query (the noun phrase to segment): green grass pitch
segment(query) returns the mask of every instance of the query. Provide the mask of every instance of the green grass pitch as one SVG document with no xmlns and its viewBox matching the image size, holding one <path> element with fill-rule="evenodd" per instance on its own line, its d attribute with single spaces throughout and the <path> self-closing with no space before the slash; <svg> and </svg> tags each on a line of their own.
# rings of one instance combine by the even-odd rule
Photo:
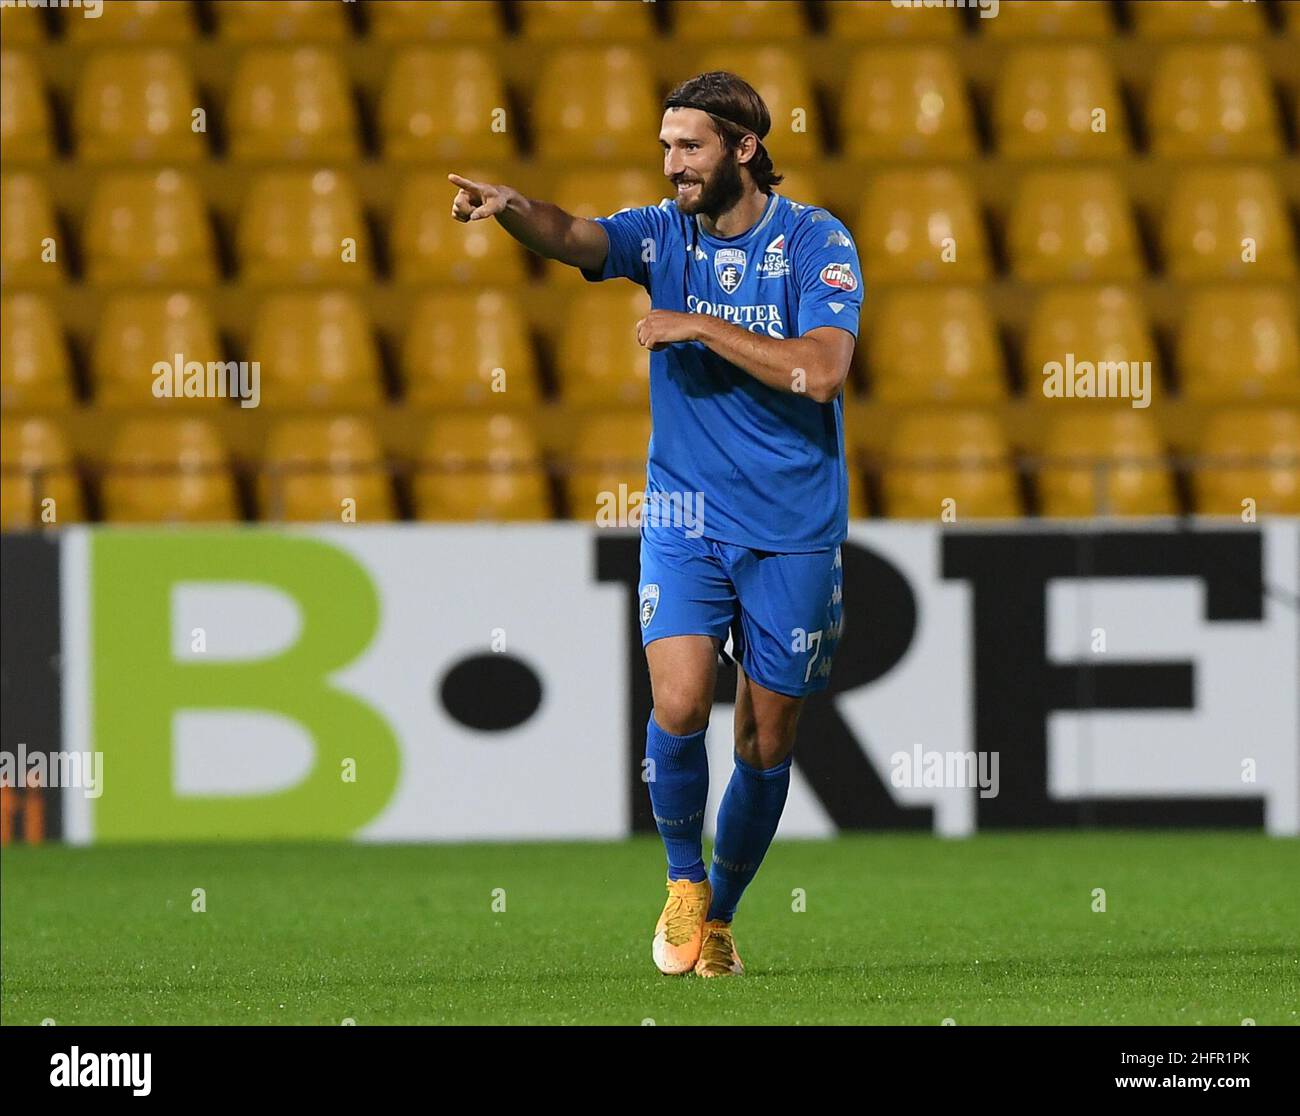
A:
<svg viewBox="0 0 1300 1116">
<path fill-rule="evenodd" d="M 922 834 L 776 843 L 736 915 L 736 941 L 749 972 L 738 978 L 663 977 L 650 962 L 650 936 L 664 897 L 662 849 L 654 836 L 617 843 L 402 846 L 9 847 L 2 855 L 4 1024 L 226 1024 L 643 1024 L 986 1024 L 1113 1024 L 1300 1025 L 1300 841 L 1234 833 L 1052 833 L 944 840 Z M 206 913 L 191 911 L 196 887 L 205 891 Z M 1105 889 L 1106 912 L 1093 912 L 1095 888 Z"/>
</svg>

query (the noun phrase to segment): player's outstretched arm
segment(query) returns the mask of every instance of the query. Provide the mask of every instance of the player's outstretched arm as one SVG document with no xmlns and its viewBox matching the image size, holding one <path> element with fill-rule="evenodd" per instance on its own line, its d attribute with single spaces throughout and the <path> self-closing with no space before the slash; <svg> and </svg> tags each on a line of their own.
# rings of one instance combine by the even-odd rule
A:
<svg viewBox="0 0 1300 1116">
<path fill-rule="evenodd" d="M 753 332 L 709 315 L 661 310 L 653 310 L 637 324 L 637 341 L 645 347 L 655 349 L 667 344 L 686 341 L 699 341 L 719 356 L 771 387 L 793 394 L 801 394 L 821 403 L 831 402 L 839 393 L 847 377 L 855 345 L 855 337 L 846 330 L 831 326 L 814 328 L 798 338 L 780 339 Z"/>
<path fill-rule="evenodd" d="M 452 215 L 457 221 L 466 222 L 495 217 L 503 228 L 530 250 L 544 257 L 588 270 L 598 271 L 603 267 L 608 251 L 608 238 L 604 229 L 595 221 L 577 217 L 550 203 L 527 198 L 508 186 L 479 183 L 450 173 L 447 179 L 458 188 L 452 207 Z"/>
</svg>

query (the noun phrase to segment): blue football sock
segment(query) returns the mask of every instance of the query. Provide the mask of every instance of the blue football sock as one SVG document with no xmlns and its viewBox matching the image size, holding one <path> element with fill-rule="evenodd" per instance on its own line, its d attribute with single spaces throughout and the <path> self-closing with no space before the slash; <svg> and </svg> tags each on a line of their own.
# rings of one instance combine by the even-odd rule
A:
<svg viewBox="0 0 1300 1116">
<path fill-rule="evenodd" d="M 749 765 L 736 754 L 733 773 L 725 791 L 719 811 L 710 874 L 712 898 L 708 919 L 731 921 L 743 892 L 756 873 L 776 832 L 788 793 L 792 755 L 774 767 L 764 770 Z"/>
<path fill-rule="evenodd" d="M 700 882 L 708 877 L 702 859 L 702 830 L 708 791 L 708 760 L 704 741 L 707 727 L 687 736 L 676 736 L 665 731 L 656 722 L 652 711 L 647 727 L 646 758 L 653 761 L 652 777 L 647 776 L 653 813 L 667 852 L 669 878 Z"/>
</svg>

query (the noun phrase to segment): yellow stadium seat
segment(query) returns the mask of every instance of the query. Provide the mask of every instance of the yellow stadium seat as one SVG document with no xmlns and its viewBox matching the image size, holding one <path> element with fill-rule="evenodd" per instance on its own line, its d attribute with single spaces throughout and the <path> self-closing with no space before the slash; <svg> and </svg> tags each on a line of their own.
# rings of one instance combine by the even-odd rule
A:
<svg viewBox="0 0 1300 1116">
<path fill-rule="evenodd" d="M 486 415 L 447 415 L 434 420 L 415 472 L 412 491 L 416 515 L 423 520 L 475 521 L 482 520 L 543 520 L 551 518 L 550 491 L 535 436 L 522 417 L 504 414 Z"/>
<path fill-rule="evenodd" d="M 841 112 L 846 150 L 850 158 L 880 158 L 967 157 L 974 153 L 975 145 L 966 90 L 959 68 L 948 50 L 932 48 L 888 48 L 866 50 L 853 62 Z"/>
<path fill-rule="evenodd" d="M 1228 286 L 1196 289 L 1188 294 L 1177 348 L 1184 389 L 1188 398 L 1215 402 L 1300 401 L 1300 345 L 1294 300 L 1281 290 Z"/>
<path fill-rule="evenodd" d="M 1113 35 L 1110 0 L 1000 0 L 995 16 L 978 19 L 979 30 L 993 39 L 1055 38 L 1081 39 L 1086 38 L 1106 38 Z"/>
<path fill-rule="evenodd" d="M 887 449 L 882 478 L 885 512 L 889 517 L 928 519 L 959 523 L 970 518 L 1019 517 L 1020 501 L 1008 443 L 997 421 L 986 414 L 961 412 L 919 412 L 901 418 Z"/>
<path fill-rule="evenodd" d="M 1180 2 L 1135 3 L 1127 6 L 1136 32 L 1140 37 L 1166 39 L 1199 37 L 1240 39 L 1258 37 L 1265 33 L 1262 5 L 1231 0 L 1180 0 Z"/>
<path fill-rule="evenodd" d="M 16 287 L 49 287 L 59 284 L 64 279 L 64 258 L 66 250 L 47 188 L 42 180 L 30 174 L 6 174 L 0 180 L 0 281 L 7 290 Z"/>
<path fill-rule="evenodd" d="M 1285 28 L 1289 37 L 1300 40 L 1300 0 L 1285 0 L 1279 6 L 1282 12 Z"/>
<path fill-rule="evenodd" d="M 1195 46 L 1168 50 L 1157 63 L 1148 115 L 1155 154 L 1165 157 L 1205 156 L 1272 157 L 1281 153 L 1280 126 L 1265 63 L 1255 51 L 1235 46 Z"/>
<path fill-rule="evenodd" d="M 291 42 L 310 41 L 343 41 L 351 36 L 348 12 L 355 5 L 338 3 L 334 0 L 217 0 L 215 5 L 219 35 L 227 41 L 246 43 L 278 40 Z"/>
<path fill-rule="evenodd" d="M 1044 442 L 1038 484 L 1042 514 L 1049 517 L 1136 516 L 1160 516 L 1177 514 L 1177 501 L 1158 429 L 1148 414 L 1127 410 L 1086 411 L 1075 409 L 1056 418 Z"/>
<path fill-rule="evenodd" d="M 384 152 L 389 159 L 408 160 L 459 159 L 502 161 L 513 155 L 505 86 L 494 57 L 485 50 L 469 47 L 454 49 L 419 47 L 398 54 L 384 88 L 379 111 Z"/>
<path fill-rule="evenodd" d="M 1284 203 L 1274 179 L 1264 170 L 1246 169 L 1192 170 L 1176 178 L 1163 220 L 1162 236 L 1167 270 L 1178 281 L 1231 279 L 1272 280 L 1293 278 L 1296 273 L 1294 242 Z"/>
<path fill-rule="evenodd" d="M 813 160 L 822 154 L 824 127 L 806 68 L 800 56 L 788 49 L 780 47 L 742 47 L 730 46 L 708 52 L 699 64 L 701 72 L 724 70 L 742 74 L 767 104 L 771 120 L 771 129 L 763 142 L 779 170 L 784 160 Z"/>
<path fill-rule="evenodd" d="M 642 55 L 628 48 L 560 50 L 546 58 L 532 109 L 538 151 L 543 159 L 644 160 L 656 151 L 661 114 L 649 66 Z"/>
<path fill-rule="evenodd" d="M 556 365 L 561 396 L 570 403 L 614 407 L 649 403 L 649 351 L 636 341 L 635 326 L 650 310 L 649 298 L 642 288 L 630 285 L 604 285 L 579 292 L 569 303 L 568 315 L 561 333 Z"/>
<path fill-rule="evenodd" d="M 379 357 L 366 313 L 356 296 L 343 292 L 288 293 L 269 296 L 259 307 L 248 348 L 249 357 L 260 362 L 261 401 L 267 406 L 371 407 L 381 402 L 383 397 Z"/>
<path fill-rule="evenodd" d="M 412 283 L 436 282 L 502 284 L 522 283 L 526 276 L 520 248 L 494 219 L 460 223 L 450 217 L 451 201 L 456 192 L 442 173 L 423 173 L 407 179 L 398 196 L 389 235 L 394 271 L 398 281 Z M 471 169 L 463 176 L 478 181 Z"/>
<path fill-rule="evenodd" d="M 155 364 L 166 363 L 174 368 L 176 355 L 180 353 L 182 366 L 189 362 L 208 363 L 223 360 L 215 323 L 205 300 L 187 293 L 123 294 L 113 297 L 106 306 L 95 335 L 92 362 L 95 400 L 100 406 L 129 407 L 165 406 L 186 411 L 220 403 L 220 397 L 202 396 L 176 398 L 174 374 L 154 374 Z M 207 390 L 206 373 L 202 381 L 203 391 Z"/>
<path fill-rule="evenodd" d="M 883 452 L 879 438 L 880 425 L 871 425 L 862 420 L 859 397 L 850 398 L 846 384 L 844 422 L 844 441 L 848 471 L 852 473 L 855 469 L 860 469 L 865 477 L 873 477 L 883 459 Z M 866 337 L 867 323 L 864 319 L 862 337 Z M 895 417 L 891 412 L 890 422 Z"/>
<path fill-rule="evenodd" d="M 107 453 L 102 488 L 104 515 L 109 521 L 132 523 L 199 523 L 228 522 L 240 518 L 238 499 L 227 452 L 220 438 L 209 423 L 196 419 L 142 419 L 125 422 L 117 429 Z"/>
<path fill-rule="evenodd" d="M 0 428 L 0 528 L 7 530 L 59 525 L 78 522 L 84 517 L 84 505 L 75 464 L 63 433 L 47 420 L 36 418 L 6 419 Z"/>
<path fill-rule="evenodd" d="M 68 406 L 73 398 L 68 354 L 59 321 L 46 298 L 34 294 L 5 295 L 0 302 L 0 406 L 7 410 L 11 408 L 55 408 Z"/>
<path fill-rule="evenodd" d="M 34 46 L 43 43 L 47 35 L 45 12 L 36 8 L 6 6 L 0 9 L 0 40 L 6 47 L 17 46 Z"/>
<path fill-rule="evenodd" d="M 588 218 L 611 215 L 621 209 L 657 204 L 665 197 L 673 193 L 671 185 L 664 177 L 639 168 L 625 168 L 617 170 L 598 170 L 570 173 L 558 181 L 554 193 L 555 203 L 573 215 Z"/>
<path fill-rule="evenodd" d="M 132 283 L 210 284 L 218 278 L 214 239 L 200 191 L 194 179 L 170 169 L 147 173 L 106 175 L 99 180 L 93 194 L 85 227 L 87 274 L 92 283 L 106 285 Z"/>
<path fill-rule="evenodd" d="M 852 41 L 878 43 L 883 40 L 932 39 L 953 39 L 961 33 L 960 12 L 954 8 L 930 7 L 899 7 L 887 0 L 825 0 L 823 6 L 827 17 L 829 37 L 838 42 Z"/>
<path fill-rule="evenodd" d="M 806 206 L 818 207 L 822 206 L 822 193 L 817 183 L 808 171 L 797 169 L 788 169 L 783 167 L 778 169 L 782 176 L 782 181 L 774 188 L 774 192 Z"/>
<path fill-rule="evenodd" d="M 644 170 L 628 168 L 620 170 L 597 170 L 569 174 L 558 182 L 553 194 L 555 205 L 576 216 L 590 218 L 609 216 L 625 208 L 635 208 L 657 204 L 665 197 L 675 193 L 667 179 Z M 588 286 L 578 269 L 551 260 L 547 265 L 547 281 L 578 289 Z M 785 193 L 783 185 L 778 190 Z"/>
<path fill-rule="evenodd" d="M 1300 410 L 1288 408 L 1272 410 L 1241 409 L 1217 413 L 1208 423 L 1197 448 L 1199 458 L 1193 477 L 1197 511 L 1203 514 L 1241 516 L 1248 511 L 1256 515 L 1300 515 Z"/>
<path fill-rule="evenodd" d="M 201 104 L 191 73 L 180 55 L 169 49 L 145 48 L 127 51 L 107 50 L 92 54 L 76 94 L 74 121 L 79 157 L 90 161 L 143 160 L 193 161 L 206 155 L 204 136 L 193 131 L 193 110 Z"/>
<path fill-rule="evenodd" d="M 186 0 L 105 0 L 98 18 L 85 18 L 82 12 L 68 10 L 63 13 L 63 25 L 66 35 L 75 42 L 94 43 L 182 44 L 193 40 L 197 33 L 193 4 Z"/>
<path fill-rule="evenodd" d="M 981 295 L 968 289 L 938 290 L 919 288 L 884 292 L 870 337 L 867 365 L 873 380 L 873 396 L 885 402 L 993 402 L 1006 395 L 996 326 Z"/>
<path fill-rule="evenodd" d="M 674 0 L 670 14 L 674 36 L 680 40 L 692 42 L 709 42 L 718 40 L 771 41 L 797 41 L 806 36 L 807 30 L 802 17 L 803 5 L 782 0 Z"/>
<path fill-rule="evenodd" d="M 6 49 L 0 55 L 0 143 L 7 161 L 29 160 L 40 161 L 48 159 L 52 152 L 50 114 L 40 69 L 33 57 L 27 53 Z"/>
<path fill-rule="evenodd" d="M 1137 279 L 1144 271 L 1135 225 L 1122 187 L 1117 177 L 1106 171 L 1058 171 L 1029 174 L 1021 183 L 1009 225 L 1008 239 L 1014 274 L 1019 280 L 1033 282 L 1076 280 L 1109 281 Z"/>
<path fill-rule="evenodd" d="M 995 95 L 994 116 L 1000 154 L 1013 158 L 1117 158 L 1127 154 L 1129 142 L 1124 111 L 1115 74 L 1106 56 L 1091 47 L 1047 47 L 1019 49 L 1011 55 L 1000 77 Z"/>
<path fill-rule="evenodd" d="M 1059 406 L 1073 402 L 1069 397 L 1048 396 L 1045 392 L 1047 364 L 1065 365 L 1070 358 L 1096 366 L 1104 362 L 1151 362 L 1153 382 L 1159 365 L 1157 349 L 1143 305 L 1135 295 L 1121 286 L 1094 288 L 1061 287 L 1046 291 L 1033 309 L 1022 352 L 1026 398 Z M 1086 406 L 1095 406 L 1093 399 L 1087 399 Z"/>
<path fill-rule="evenodd" d="M 438 4 L 425 0 L 384 0 L 380 3 L 369 3 L 366 8 L 371 37 L 386 43 L 426 40 L 442 43 L 460 41 L 489 41 L 501 37 L 500 8 L 496 3 L 485 3 L 481 0 L 439 0 Z"/>
<path fill-rule="evenodd" d="M 865 196 L 855 235 L 869 282 L 914 280 L 966 282 L 987 279 L 990 268 L 983 227 L 974 197 L 966 180 L 949 170 L 887 172 L 873 179 Z"/>
<path fill-rule="evenodd" d="M 393 520 L 396 509 L 387 463 L 373 427 L 364 420 L 349 417 L 288 419 L 271 430 L 258 479 L 260 517 L 265 520 L 356 522 Z"/>
<path fill-rule="evenodd" d="M 359 196 L 351 177 L 336 171 L 272 172 L 255 180 L 239 225 L 238 240 L 243 280 L 259 283 L 365 283 L 371 279 L 371 250 Z"/>
<path fill-rule="evenodd" d="M 422 406 L 532 405 L 541 398 L 536 362 L 525 319 L 515 299 L 501 290 L 488 290 L 473 292 L 456 291 L 423 297 L 414 309 L 403 347 L 403 365 L 409 403 Z"/>
<path fill-rule="evenodd" d="M 229 109 L 230 151 L 235 159 L 256 160 L 260 159 L 345 160 L 357 157 L 357 123 L 349 81 L 339 56 L 328 47 L 256 48 L 245 53 L 236 69 Z"/>
<path fill-rule="evenodd" d="M 850 460 L 848 470 L 848 514 L 850 519 L 860 519 L 869 517 L 871 513 L 867 490 L 865 483 L 858 468 Z"/>
<path fill-rule="evenodd" d="M 565 488 L 569 518 L 581 521 L 594 521 L 606 526 L 638 526 L 646 482 L 646 460 L 650 431 L 649 415 L 639 412 L 609 413 L 589 419 L 580 430 L 565 463 Z"/>
<path fill-rule="evenodd" d="M 643 3 L 629 4 L 615 0 L 535 0 L 519 8 L 524 35 L 529 39 L 547 42 L 644 40 L 650 38 L 654 32 L 651 6 Z"/>
</svg>

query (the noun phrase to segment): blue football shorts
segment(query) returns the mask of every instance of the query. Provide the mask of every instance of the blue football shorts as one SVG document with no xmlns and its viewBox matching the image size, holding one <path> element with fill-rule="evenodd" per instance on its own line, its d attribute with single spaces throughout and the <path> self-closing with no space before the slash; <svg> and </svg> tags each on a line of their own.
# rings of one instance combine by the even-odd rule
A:
<svg viewBox="0 0 1300 1116">
<path fill-rule="evenodd" d="M 724 649 L 731 637 L 729 653 L 751 679 L 769 690 L 800 698 L 826 688 L 842 628 L 842 567 L 839 546 L 805 553 L 772 552 L 691 536 L 679 528 L 649 527 L 642 525 L 640 553 L 639 617 L 643 646 L 669 636 L 700 634 L 717 638 Z"/>
</svg>

